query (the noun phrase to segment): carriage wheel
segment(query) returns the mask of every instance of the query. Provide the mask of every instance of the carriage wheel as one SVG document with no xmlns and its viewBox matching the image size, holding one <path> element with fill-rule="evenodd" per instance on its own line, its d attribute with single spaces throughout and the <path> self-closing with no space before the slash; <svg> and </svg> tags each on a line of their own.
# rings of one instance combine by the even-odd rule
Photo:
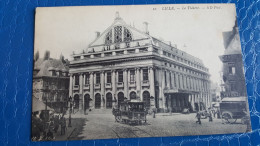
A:
<svg viewBox="0 0 260 146">
<path fill-rule="evenodd" d="M 121 117 L 120 116 L 116 116 L 116 120 L 117 122 L 121 122 Z"/>
<path fill-rule="evenodd" d="M 223 113 L 222 115 L 222 119 L 226 120 L 228 123 L 232 124 L 236 122 L 237 120 L 238 119 L 234 119 L 230 113 Z"/>
</svg>

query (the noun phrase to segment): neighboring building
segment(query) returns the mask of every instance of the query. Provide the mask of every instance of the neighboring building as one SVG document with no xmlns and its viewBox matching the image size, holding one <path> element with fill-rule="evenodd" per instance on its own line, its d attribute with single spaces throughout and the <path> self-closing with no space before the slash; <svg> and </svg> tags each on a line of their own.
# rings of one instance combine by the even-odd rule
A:
<svg viewBox="0 0 260 146">
<path fill-rule="evenodd" d="M 220 88 L 218 84 L 219 83 L 211 83 L 210 88 L 211 88 L 210 92 L 211 90 L 211 101 L 214 102 L 219 102 L 220 100 Z"/>
<path fill-rule="evenodd" d="M 48 106 L 52 108 L 57 112 L 63 112 L 67 106 L 67 102 L 69 95 L 69 85 L 68 66 L 65 64 L 69 64 L 64 60 L 62 56 L 61 59 L 54 59 L 50 58 L 40 59 L 36 60 L 34 64 L 33 79 L 33 96 L 46 104 L 46 101 Z"/>
<path fill-rule="evenodd" d="M 148 28 L 148 23 L 144 23 L 145 27 L 144 31 L 139 30 L 126 24 L 116 12 L 116 17 L 112 25 L 102 33 L 97 32 L 96 39 L 80 54 L 72 54 L 73 59 L 70 63 L 70 96 L 73 97 L 76 107 L 83 111 L 89 108 L 111 108 L 125 99 L 137 99 L 145 102 L 147 108 L 156 108 L 161 111 L 166 111 L 170 110 L 180 112 L 185 108 L 190 108 L 193 110 L 199 110 L 210 106 L 211 99 L 210 96 L 210 85 L 208 68 L 204 66 L 201 60 L 178 49 L 173 45 L 164 42 L 149 35 Z"/>
<path fill-rule="evenodd" d="M 221 74 L 222 78 L 221 83 L 221 98 L 227 97 L 246 96 L 246 89 L 244 72 L 243 65 L 241 49 L 240 42 L 239 34 L 238 30 L 237 23 L 236 23 L 232 31 L 226 32 L 223 33 L 224 44 L 225 50 L 223 55 L 219 57 L 222 62 L 223 62 L 223 66 Z"/>
</svg>

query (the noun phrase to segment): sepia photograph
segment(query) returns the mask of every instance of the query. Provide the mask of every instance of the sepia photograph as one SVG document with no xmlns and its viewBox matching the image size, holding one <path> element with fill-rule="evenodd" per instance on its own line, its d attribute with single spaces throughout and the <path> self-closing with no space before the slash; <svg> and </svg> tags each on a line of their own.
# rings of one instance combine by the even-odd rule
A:
<svg viewBox="0 0 260 146">
<path fill-rule="evenodd" d="M 51 141 L 128 138 L 180 136 L 243 133 L 251 131 L 251 126 L 241 47 L 236 15 L 236 8 L 234 4 L 168 4 L 166 5 L 137 5 L 115 6 L 84 6 L 62 7 L 38 7 L 35 11 L 35 32 L 31 126 L 31 141 Z"/>
</svg>

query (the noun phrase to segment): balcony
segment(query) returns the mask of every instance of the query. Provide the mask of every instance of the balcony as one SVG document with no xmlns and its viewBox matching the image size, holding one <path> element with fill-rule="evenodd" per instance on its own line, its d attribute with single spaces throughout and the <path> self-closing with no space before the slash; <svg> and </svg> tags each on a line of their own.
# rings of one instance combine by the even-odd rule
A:
<svg viewBox="0 0 260 146">
<path fill-rule="evenodd" d="M 106 89 L 111 89 L 112 87 L 111 83 L 106 83 L 105 86 Z"/>
<path fill-rule="evenodd" d="M 117 85 L 117 87 L 124 87 L 124 83 L 122 82 L 118 82 Z"/>
<path fill-rule="evenodd" d="M 135 87 L 136 86 L 136 82 L 134 81 L 130 81 L 129 83 L 129 87 Z"/>
<path fill-rule="evenodd" d="M 83 88 L 84 89 L 90 90 L 88 89 L 90 89 L 90 85 L 89 84 L 85 84 Z"/>
<path fill-rule="evenodd" d="M 74 85 L 73 88 L 73 90 L 79 90 L 79 85 Z"/>
<path fill-rule="evenodd" d="M 150 86 L 149 81 L 150 80 L 144 80 L 146 81 L 142 81 L 142 86 Z"/>
<path fill-rule="evenodd" d="M 95 84 L 94 87 L 94 89 L 100 89 L 101 88 L 100 84 Z"/>
</svg>

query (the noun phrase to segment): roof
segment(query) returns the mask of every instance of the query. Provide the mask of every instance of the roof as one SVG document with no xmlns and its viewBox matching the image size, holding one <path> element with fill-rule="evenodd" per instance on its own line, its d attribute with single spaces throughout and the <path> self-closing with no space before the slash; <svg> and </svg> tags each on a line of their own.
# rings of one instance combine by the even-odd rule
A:
<svg viewBox="0 0 260 146">
<path fill-rule="evenodd" d="M 55 71 L 59 70 L 64 72 L 66 69 L 67 73 L 69 69 L 60 59 L 47 59 L 49 60 L 38 59 L 35 63 L 34 67 L 35 69 L 39 69 L 39 71 L 36 76 L 51 76 L 50 70 L 57 70 Z"/>
<path fill-rule="evenodd" d="M 224 32 L 222 33 L 223 37 L 224 45 L 225 48 L 224 55 L 238 54 L 242 54 L 241 51 L 240 39 L 238 29 L 238 28 L 236 25 L 234 26 L 232 31 Z"/>
<path fill-rule="evenodd" d="M 243 101 L 246 102 L 247 100 L 247 98 L 245 97 L 226 97 L 222 99 L 222 102 L 239 102 Z"/>
</svg>

